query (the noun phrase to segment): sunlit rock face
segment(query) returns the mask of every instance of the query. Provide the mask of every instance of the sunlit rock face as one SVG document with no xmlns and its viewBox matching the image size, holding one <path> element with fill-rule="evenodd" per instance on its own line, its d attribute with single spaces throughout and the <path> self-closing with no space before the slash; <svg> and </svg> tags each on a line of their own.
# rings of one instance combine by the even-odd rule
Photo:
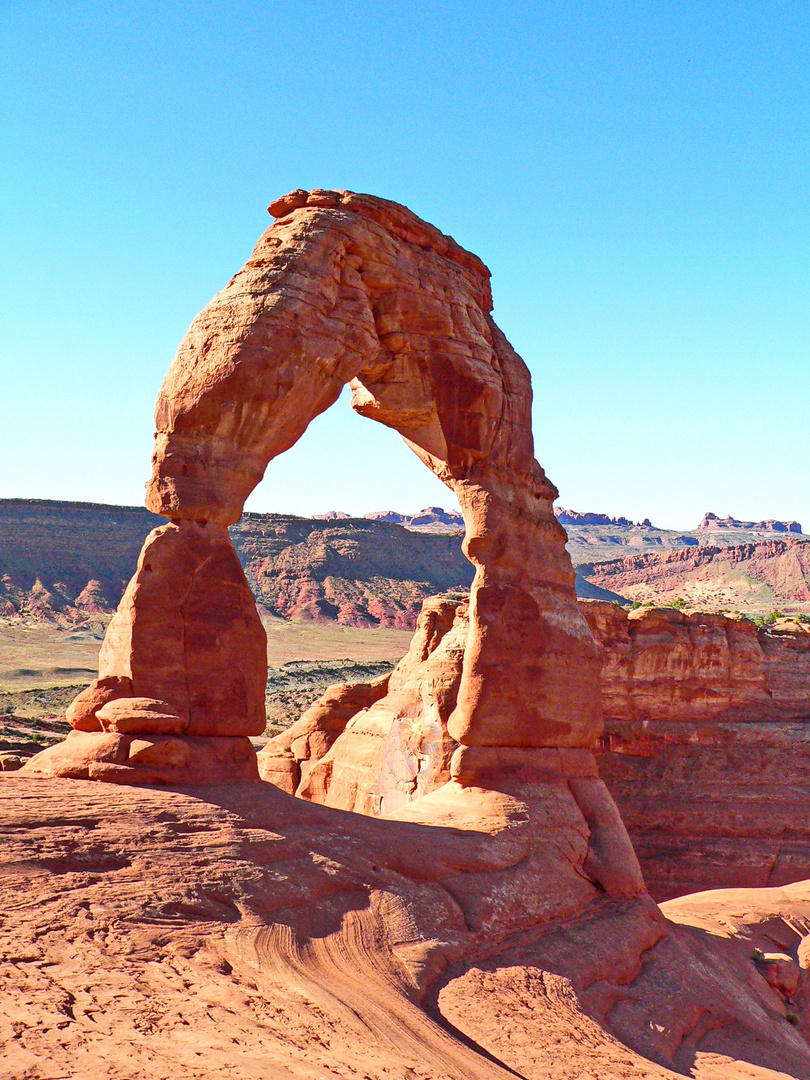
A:
<svg viewBox="0 0 810 1080">
<path fill-rule="evenodd" d="M 262 634 L 227 534 L 269 461 L 295 443 L 313 418 L 334 403 L 345 383 L 351 383 L 355 410 L 400 432 L 408 446 L 456 493 L 465 519 L 464 551 L 475 567 L 461 674 L 446 727 L 452 739 L 465 746 L 591 749 L 601 731 L 596 646 L 574 598 L 574 575 L 564 547 L 566 535 L 551 511 L 556 491 L 533 457 L 530 373 L 492 321 L 489 273 L 479 259 L 396 203 L 346 192 L 297 191 L 270 205 L 275 220 L 244 267 L 194 321 L 164 381 L 156 407 L 156 436 L 147 506 L 173 522 L 150 535 L 102 650 L 100 678 L 132 681 L 131 696 L 163 702 L 151 712 L 188 722 L 181 732 L 168 719 L 151 721 L 142 734 L 239 738 L 260 730 L 260 690 L 264 669 Z M 389 773 L 400 768 L 390 747 Z M 400 724 L 402 748 L 412 735 Z"/>
<path fill-rule="evenodd" d="M 167 1075 L 435 1077 L 628 1078 L 632 1076 L 810 1076 L 805 988 L 790 963 L 805 956 L 810 903 L 801 890 L 723 907 L 718 930 L 701 904 L 682 913 L 686 927 L 667 920 L 651 899 L 615 804 L 598 774 L 594 750 L 601 730 L 597 647 L 576 601 L 564 533 L 550 509 L 555 492 L 532 456 L 529 373 L 491 321 L 488 274 L 476 258 L 397 205 L 349 192 L 296 192 L 271 206 L 276 220 L 243 270 L 195 321 L 161 390 L 149 506 L 172 521 L 150 535 L 102 650 L 98 681 L 71 706 L 73 734 L 0 783 L 6 844 L 0 852 L 8 894 L 0 994 L 0 1054 L 11 1076 L 66 1074 L 102 1063 L 135 1080 L 163 1080 Z M 259 729 L 265 658 L 262 631 L 226 531 L 271 458 L 290 446 L 351 381 L 355 409 L 400 431 L 409 447 L 459 496 L 475 576 L 469 603 L 429 602 L 408 655 L 386 681 L 331 689 L 263 759 L 264 784 L 248 736 Z M 192 790 L 151 790 L 147 785 L 205 784 Z M 751 963 L 749 940 L 763 955 L 762 972 Z"/>
<path fill-rule="evenodd" d="M 574 789 L 600 774 L 620 810 L 652 894 L 659 900 L 717 886 L 748 888 L 780 886 L 810 877 L 810 838 L 806 810 L 810 796 L 810 627 L 787 621 L 760 631 L 751 621 L 727 615 L 645 608 L 630 612 L 608 602 L 581 600 L 580 607 L 600 647 L 605 728 L 596 760 L 585 750 L 559 748 L 545 751 L 545 771 L 562 770 Z M 259 757 L 261 775 L 301 798 L 385 817 L 451 780 L 490 786 L 539 767 L 544 755 L 512 748 L 460 748 L 446 727 L 461 676 L 469 620 L 467 602 L 436 598 L 425 602 L 410 650 L 388 681 L 378 680 L 374 698 L 358 701 L 362 686 L 331 687 L 291 729 L 269 742 Z"/>
</svg>

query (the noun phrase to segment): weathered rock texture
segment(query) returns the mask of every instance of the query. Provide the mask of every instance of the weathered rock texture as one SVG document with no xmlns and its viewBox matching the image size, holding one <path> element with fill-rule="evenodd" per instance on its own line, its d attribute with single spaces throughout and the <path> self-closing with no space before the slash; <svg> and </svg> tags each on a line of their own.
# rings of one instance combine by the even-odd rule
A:
<svg viewBox="0 0 810 1080">
<path fill-rule="evenodd" d="M 292 727 L 270 741 L 260 755 L 261 777 L 305 798 L 331 806 L 369 814 L 386 814 L 450 780 L 450 758 L 458 743 L 447 734 L 447 721 L 456 703 L 462 670 L 464 650 L 469 630 L 468 604 L 434 597 L 424 603 L 410 649 L 389 676 L 372 684 L 343 684 L 330 687 Z"/>
<path fill-rule="evenodd" d="M 582 870 L 588 828 L 574 817 L 565 840 L 556 826 L 565 820 L 565 801 L 448 785 L 409 806 L 422 808 L 423 820 L 387 820 L 337 811 L 290 797 L 268 784 L 205 786 L 190 792 L 110 786 L 65 780 L 30 781 L 14 773 L 0 775 L 0 869 L 5 893 L 0 942 L 0 1077 L 142 1080 L 233 1078 L 278 1080 L 364 1077 L 368 1080 L 573 1080 L 676 1080 L 779 1080 L 810 1077 L 808 976 L 810 911 L 808 886 L 695 899 L 666 919 L 647 896 L 610 898 Z M 781 955 L 782 974 L 798 971 L 796 990 L 752 961 L 753 947 Z"/>
<path fill-rule="evenodd" d="M 657 553 L 648 552 L 597 563 L 584 563 L 581 556 L 577 558 L 579 574 L 590 583 L 632 600 L 665 604 L 681 598 L 694 607 L 736 609 L 745 611 L 806 610 L 810 604 L 810 540 L 798 537 L 766 539 L 722 547 L 714 541 L 724 535 L 709 530 L 697 536 L 712 538 L 713 543 Z"/>
<path fill-rule="evenodd" d="M 614 605 L 584 601 L 582 609 L 603 649 L 602 679 L 605 725 L 600 771 L 617 802 L 643 866 L 648 885 L 657 899 L 713 887 L 775 886 L 810 877 L 810 824 L 807 817 L 810 783 L 810 628 L 786 622 L 760 632 L 747 620 L 725 616 L 644 608 L 628 613 Z"/>
<path fill-rule="evenodd" d="M 190 783 L 214 779 L 257 779 L 255 754 L 247 736 L 260 734 L 265 726 L 266 638 L 250 589 L 225 527 L 181 520 L 155 529 L 147 538 L 138 561 L 138 567 L 107 630 L 99 658 L 99 678 L 67 709 L 67 718 L 82 736 L 41 752 L 24 767 L 27 774 L 56 775 L 135 783 Z M 91 734 L 104 731 L 112 737 Z"/>
<path fill-rule="evenodd" d="M 581 608 L 601 647 L 605 729 L 598 769 L 621 811 L 653 895 L 661 899 L 712 886 L 748 887 L 780 885 L 810 877 L 810 830 L 805 809 L 810 802 L 810 632 L 792 622 L 759 631 L 751 621 L 719 615 L 683 613 L 674 609 L 640 609 L 630 613 L 612 604 L 581 600 Z M 447 719 L 459 684 L 468 625 L 467 604 L 439 599 L 425 603 L 411 649 L 385 685 L 379 682 L 374 703 L 365 699 L 354 716 L 347 715 L 359 687 L 332 687 L 295 725 L 268 744 L 258 758 L 262 775 L 301 797 L 336 807 L 384 816 L 458 775 L 472 783 L 466 771 L 475 760 L 469 748 L 452 757 L 457 745 L 447 731 Z M 548 758 L 566 773 L 596 777 L 595 766 L 581 759 L 581 752 L 554 750 Z M 520 769 L 520 759 L 500 749 L 489 761 L 489 772 Z"/>
<path fill-rule="evenodd" d="M 557 492 L 533 457 L 530 373 L 492 321 L 489 275 L 481 261 L 399 205 L 346 192 L 295 192 L 270 206 L 276 222 L 261 239 L 248 263 L 194 321 L 168 373 L 157 401 L 155 449 L 146 506 L 173 521 L 148 537 L 136 574 L 109 629 L 101 655 L 100 676 L 131 677 L 135 695 L 165 701 L 168 713 L 188 720 L 186 733 L 238 736 L 255 730 L 251 688 L 258 682 L 260 629 L 249 627 L 249 595 L 226 534 L 270 460 L 294 444 L 312 419 L 336 401 L 344 384 L 351 383 L 354 409 L 397 430 L 425 464 L 456 493 L 465 521 L 464 551 L 475 568 L 461 677 L 447 728 L 457 742 L 476 747 L 592 748 L 601 730 L 596 646 L 575 602 L 574 575 L 551 504 Z M 207 661 L 198 664 L 198 644 Z"/>
<path fill-rule="evenodd" d="M 468 592 L 474 569 L 462 553 L 459 535 L 418 535 L 391 522 L 356 519 L 308 520 L 288 516 L 247 514 L 229 530 L 255 597 L 270 613 L 294 620 L 324 622 L 335 621 L 343 625 L 370 627 L 379 625 L 413 630 L 422 600 L 436 593 L 450 590 Z"/>
<path fill-rule="evenodd" d="M 342 192 L 296 192 L 270 207 L 278 219 L 245 268 L 193 324 L 160 394 L 150 506 L 173 521 L 151 534 L 103 646 L 98 683 L 72 707 L 79 730 L 18 773 L 0 776 L 4 835 L 2 877 L 10 897 L 0 943 L 0 1049 L 9 1077 L 43 1076 L 42 1066 L 78 1077 L 156 1078 L 365 1076 L 367 1080 L 666 1077 L 677 1071 L 726 1077 L 785 1074 L 810 1079 L 810 1047 L 789 1023 L 784 993 L 794 993 L 790 960 L 761 973 L 732 941 L 668 923 L 650 898 L 614 802 L 597 776 L 594 749 L 600 730 L 597 647 L 574 598 L 574 575 L 551 504 L 555 491 L 532 456 L 529 373 L 491 322 L 488 276 L 480 262 L 400 206 Z M 317 704 L 276 756 L 276 773 L 331 805 L 293 798 L 269 784 L 207 785 L 190 792 L 113 789 L 50 777 L 31 785 L 31 773 L 149 784 L 243 778 L 257 762 L 237 753 L 259 721 L 254 711 L 264 648 L 255 610 L 226 532 L 271 457 L 290 446 L 351 379 L 356 409 L 393 427 L 459 497 L 474 576 L 468 610 L 443 600 L 426 606 L 411 652 L 385 682 L 335 690 Z M 794 922 L 809 911 L 802 894 L 783 898 Z M 382 817 L 341 812 L 337 806 L 377 811 Z"/>
<path fill-rule="evenodd" d="M 492 321 L 489 276 L 481 261 L 398 205 L 348 192 L 296 192 L 270 206 L 277 223 L 263 236 L 245 267 L 194 322 L 166 378 L 157 403 L 154 470 L 146 505 L 163 515 L 232 524 L 270 460 L 293 444 L 314 417 L 335 402 L 344 383 L 351 382 L 354 409 L 399 431 L 409 446 L 457 495 L 466 524 L 464 550 L 477 569 L 471 596 L 471 629 L 451 732 L 462 742 L 482 745 L 591 746 L 599 730 L 595 650 L 575 603 L 573 572 L 564 549 L 565 536 L 550 507 L 557 493 L 533 458 L 529 372 Z"/>
</svg>

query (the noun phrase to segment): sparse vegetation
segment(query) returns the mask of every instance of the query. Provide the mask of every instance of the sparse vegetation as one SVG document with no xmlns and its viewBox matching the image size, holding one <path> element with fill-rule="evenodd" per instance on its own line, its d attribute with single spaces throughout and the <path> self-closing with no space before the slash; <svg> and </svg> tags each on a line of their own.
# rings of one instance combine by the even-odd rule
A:
<svg viewBox="0 0 810 1080">
<path fill-rule="evenodd" d="M 784 613 L 778 610 L 775 610 L 767 614 L 753 614 L 748 616 L 755 624 L 759 628 L 766 628 L 774 625 L 777 621 L 786 617 Z"/>
<path fill-rule="evenodd" d="M 265 702 L 268 725 L 265 731 L 266 736 L 272 736 L 287 728 L 332 684 L 346 682 L 369 682 L 390 671 L 397 662 L 397 658 L 385 661 L 354 661 L 350 660 L 324 661 L 300 660 L 269 668 Z"/>
</svg>

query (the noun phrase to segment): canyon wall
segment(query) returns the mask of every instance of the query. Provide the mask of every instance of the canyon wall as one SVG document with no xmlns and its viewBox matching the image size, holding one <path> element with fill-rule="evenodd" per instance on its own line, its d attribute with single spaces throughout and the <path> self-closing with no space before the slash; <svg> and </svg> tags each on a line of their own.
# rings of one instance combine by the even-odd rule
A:
<svg viewBox="0 0 810 1080">
<path fill-rule="evenodd" d="M 778 886 L 810 876 L 810 827 L 805 814 L 810 795 L 810 627 L 786 621 L 765 630 L 742 618 L 646 607 L 631 612 L 602 601 L 579 601 L 583 613 L 601 649 L 604 725 L 598 771 L 615 799 L 635 847 L 650 891 L 658 900 L 715 887 Z M 290 729 L 270 742 L 260 756 L 261 775 L 301 797 L 340 808 L 383 816 L 451 779 L 454 744 L 445 724 L 457 690 L 467 629 L 467 603 L 437 598 L 425 603 L 411 649 L 387 682 L 381 680 L 352 711 L 360 687 L 333 687 Z M 519 772 L 520 763 L 501 751 L 497 768 Z M 548 751 L 549 767 L 565 767 L 565 750 Z"/>
<path fill-rule="evenodd" d="M 806 811 L 810 795 L 810 626 L 784 621 L 760 631 L 748 620 L 722 615 L 644 608 L 629 612 L 599 601 L 580 604 L 603 651 L 602 692 L 605 727 L 599 769 L 617 803 L 640 859 L 650 891 L 658 900 L 710 888 L 781 885 L 810 877 L 810 827 Z"/>
<path fill-rule="evenodd" d="M 779 610 L 806 611 L 810 602 L 810 540 L 792 535 L 730 545 L 720 544 L 723 530 L 703 531 L 701 544 L 668 551 L 640 553 L 597 563 L 586 563 L 580 558 L 578 572 L 592 584 L 632 600 L 662 605 L 681 599 L 694 608 L 743 610 L 747 612 Z M 705 543 L 706 537 L 711 537 L 712 544 Z"/>
</svg>

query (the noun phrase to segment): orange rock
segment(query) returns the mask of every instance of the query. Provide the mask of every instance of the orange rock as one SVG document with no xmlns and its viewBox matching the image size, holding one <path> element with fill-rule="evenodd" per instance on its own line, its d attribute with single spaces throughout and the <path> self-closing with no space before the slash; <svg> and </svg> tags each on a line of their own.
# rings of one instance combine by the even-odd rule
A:
<svg viewBox="0 0 810 1080">
<path fill-rule="evenodd" d="M 399 431 L 413 451 L 458 495 L 466 526 L 464 549 L 476 569 L 471 598 L 470 631 L 450 734 L 463 744 L 591 747 L 599 734 L 598 669 L 594 644 L 575 601 L 573 571 L 564 547 L 566 535 L 550 509 L 556 491 L 534 459 L 531 431 L 531 390 L 528 370 L 492 321 L 489 275 L 480 261 L 401 206 L 348 192 L 297 192 L 271 205 L 277 221 L 260 240 L 247 265 L 195 320 L 166 377 L 157 402 L 154 470 L 147 497 L 148 508 L 175 519 L 233 524 L 269 461 L 296 441 L 313 418 L 334 402 L 345 382 L 352 384 L 354 409 Z"/>
<path fill-rule="evenodd" d="M 780 885 L 810 877 L 810 831 L 805 810 L 810 797 L 810 751 L 806 723 L 810 713 L 810 636 L 799 626 L 757 631 L 753 623 L 740 617 L 644 607 L 629 613 L 604 601 L 581 601 L 582 609 L 602 649 L 602 687 L 605 727 L 599 770 L 618 805 L 641 862 L 651 893 L 659 900 L 712 887 L 759 887 Z"/>
<path fill-rule="evenodd" d="M 467 605 L 443 598 L 430 598 L 424 602 L 410 648 L 375 696 L 350 716 L 342 712 L 337 719 L 324 698 L 315 705 L 323 710 L 316 722 L 324 729 L 342 728 L 323 754 L 311 753 L 296 792 L 301 797 L 343 809 L 386 814 L 449 780 L 449 761 L 456 742 L 447 734 L 447 720 L 456 703 L 465 643 L 468 635 Z M 294 741 L 298 727 L 314 716 L 312 709 L 289 731 Z M 285 740 L 281 735 L 262 752 L 262 758 L 276 741 Z M 309 744 L 314 750 L 317 744 L 310 738 Z"/>
<path fill-rule="evenodd" d="M 150 698 L 136 697 L 117 698 L 98 709 L 97 716 L 103 730 L 122 733 L 137 732 L 147 734 L 181 734 L 186 730 L 187 722 L 179 716 L 171 712 L 171 707 L 165 702 Z"/>
<path fill-rule="evenodd" d="M 389 679 L 387 675 L 370 683 L 336 684 L 329 687 L 295 724 L 268 742 L 259 755 L 259 767 L 262 778 L 293 794 L 308 771 L 309 763 L 318 761 L 326 755 L 350 719 L 385 695 Z"/>
<path fill-rule="evenodd" d="M 154 698 L 166 703 L 167 711 L 184 718 L 186 735 L 260 735 L 265 726 L 266 638 L 250 590 L 226 529 L 216 525 L 182 520 L 154 530 L 146 539 L 136 571 L 109 626 L 99 656 L 99 675 L 130 678 L 135 696 Z"/>
<path fill-rule="evenodd" d="M 110 676 L 109 677 L 96 679 L 88 688 L 77 695 L 66 711 L 66 719 L 74 729 L 86 731 L 99 731 L 103 728 L 97 717 L 98 709 L 117 698 L 132 696 L 132 681 L 126 677 Z"/>
<path fill-rule="evenodd" d="M 255 753 L 249 739 L 242 737 L 198 737 L 180 738 L 158 734 L 141 737 L 116 732 L 104 733 L 74 731 L 62 742 L 48 748 L 31 757 L 20 772 L 29 776 L 87 779 L 135 786 L 157 784 L 179 786 L 202 783 L 243 783 L 259 779 Z"/>
</svg>

